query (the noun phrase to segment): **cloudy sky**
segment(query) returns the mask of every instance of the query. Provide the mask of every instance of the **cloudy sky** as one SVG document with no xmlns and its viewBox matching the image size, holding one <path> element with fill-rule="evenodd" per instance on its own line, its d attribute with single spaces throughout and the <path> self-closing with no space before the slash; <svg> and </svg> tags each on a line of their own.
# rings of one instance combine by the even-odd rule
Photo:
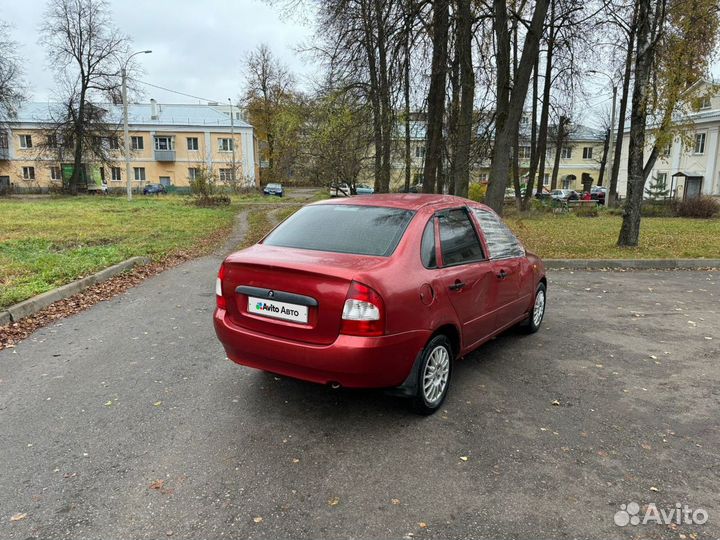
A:
<svg viewBox="0 0 720 540">
<path fill-rule="evenodd" d="M 313 30 L 297 16 L 283 17 L 279 10 L 259 0 L 115 0 L 110 0 L 113 18 L 117 26 L 132 38 L 134 49 L 151 49 L 154 53 L 138 57 L 145 72 L 141 79 L 150 83 L 200 97 L 221 101 L 238 97 L 242 84 L 243 58 L 260 43 L 267 43 L 276 55 L 297 74 L 300 82 L 314 73 L 311 60 L 296 52 L 297 47 L 310 40 Z M 44 0 L 0 0 L 0 19 L 12 24 L 13 39 L 18 42 L 24 62 L 25 76 L 34 101 L 52 99 L 54 83 L 52 74 L 48 68 L 43 48 L 37 42 L 38 28 L 42 21 L 45 4 Z M 163 103 L 195 102 L 190 98 L 145 86 L 145 101 L 152 97 Z"/>
</svg>

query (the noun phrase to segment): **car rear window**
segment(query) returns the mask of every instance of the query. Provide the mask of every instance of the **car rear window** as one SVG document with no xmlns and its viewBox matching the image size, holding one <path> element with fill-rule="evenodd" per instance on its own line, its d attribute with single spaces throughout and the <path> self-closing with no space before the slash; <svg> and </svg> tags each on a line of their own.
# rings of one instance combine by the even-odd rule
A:
<svg viewBox="0 0 720 540">
<path fill-rule="evenodd" d="M 304 207 L 276 228 L 264 241 L 266 245 L 323 251 L 378 256 L 388 256 L 392 254 L 403 235 L 415 212 L 406 210 L 384 207 L 324 204 Z"/>
</svg>

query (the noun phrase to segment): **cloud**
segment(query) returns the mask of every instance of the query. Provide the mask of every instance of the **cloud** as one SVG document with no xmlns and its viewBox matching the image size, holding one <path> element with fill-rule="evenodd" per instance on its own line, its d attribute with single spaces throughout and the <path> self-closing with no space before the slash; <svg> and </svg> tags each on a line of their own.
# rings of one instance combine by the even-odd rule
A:
<svg viewBox="0 0 720 540">
<path fill-rule="evenodd" d="M 276 55 L 300 77 L 312 74 L 315 69 L 294 52 L 300 44 L 310 39 L 313 30 L 310 26 L 282 19 L 276 9 L 259 0 L 155 0 L 151 2 L 140 0 L 115 0 L 110 2 L 114 23 L 130 36 L 136 49 L 151 49 L 154 53 L 137 58 L 144 71 L 142 80 L 192 95 L 222 101 L 239 96 L 243 83 L 243 61 L 247 54 L 260 43 L 267 43 Z M 20 46 L 25 68 L 25 76 L 34 100 L 52 99 L 55 86 L 51 71 L 47 69 L 44 49 L 36 42 L 45 7 L 43 1 L 26 2 L 9 2 L 0 12 L 0 17 L 13 25 L 13 36 Z M 192 102 L 192 99 L 145 86 L 145 98 L 154 97 L 162 102 Z"/>
</svg>

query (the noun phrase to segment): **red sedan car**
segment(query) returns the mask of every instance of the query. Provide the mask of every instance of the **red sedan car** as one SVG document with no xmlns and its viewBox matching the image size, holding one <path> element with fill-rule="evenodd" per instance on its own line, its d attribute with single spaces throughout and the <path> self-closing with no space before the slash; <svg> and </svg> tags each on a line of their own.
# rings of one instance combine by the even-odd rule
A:
<svg viewBox="0 0 720 540">
<path fill-rule="evenodd" d="M 453 362 L 511 326 L 521 324 L 530 332 L 537 331 L 544 316 L 547 285 L 543 263 L 536 255 L 530 254 L 490 208 L 469 200 L 451 196 L 404 194 L 326 201 L 308 205 L 283 222 L 256 245 L 227 257 L 220 269 L 216 287 L 217 308 L 214 314 L 215 330 L 230 359 L 239 364 L 308 381 L 355 388 L 391 388 L 399 395 L 410 396 L 417 411 L 428 415 L 439 408 L 448 392 Z"/>
</svg>

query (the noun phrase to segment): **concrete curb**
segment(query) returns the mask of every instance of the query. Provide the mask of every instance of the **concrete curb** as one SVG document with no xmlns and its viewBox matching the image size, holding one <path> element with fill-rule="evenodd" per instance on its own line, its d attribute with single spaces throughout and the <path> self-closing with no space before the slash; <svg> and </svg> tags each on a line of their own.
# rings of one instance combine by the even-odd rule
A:
<svg viewBox="0 0 720 540">
<path fill-rule="evenodd" d="M 683 269 L 697 269 L 720 268 L 720 259 L 629 259 L 625 260 L 621 259 L 544 259 L 543 261 L 547 269 L 579 269 L 584 270 L 617 269 L 654 270 Z"/>
<path fill-rule="evenodd" d="M 120 263 L 102 270 L 94 274 L 41 294 L 9 307 L 6 311 L 0 312 L 0 326 L 16 322 L 23 318 L 34 314 L 56 302 L 74 295 L 91 286 L 105 281 L 137 266 L 148 264 L 151 260 L 146 257 L 134 257 Z"/>
</svg>

